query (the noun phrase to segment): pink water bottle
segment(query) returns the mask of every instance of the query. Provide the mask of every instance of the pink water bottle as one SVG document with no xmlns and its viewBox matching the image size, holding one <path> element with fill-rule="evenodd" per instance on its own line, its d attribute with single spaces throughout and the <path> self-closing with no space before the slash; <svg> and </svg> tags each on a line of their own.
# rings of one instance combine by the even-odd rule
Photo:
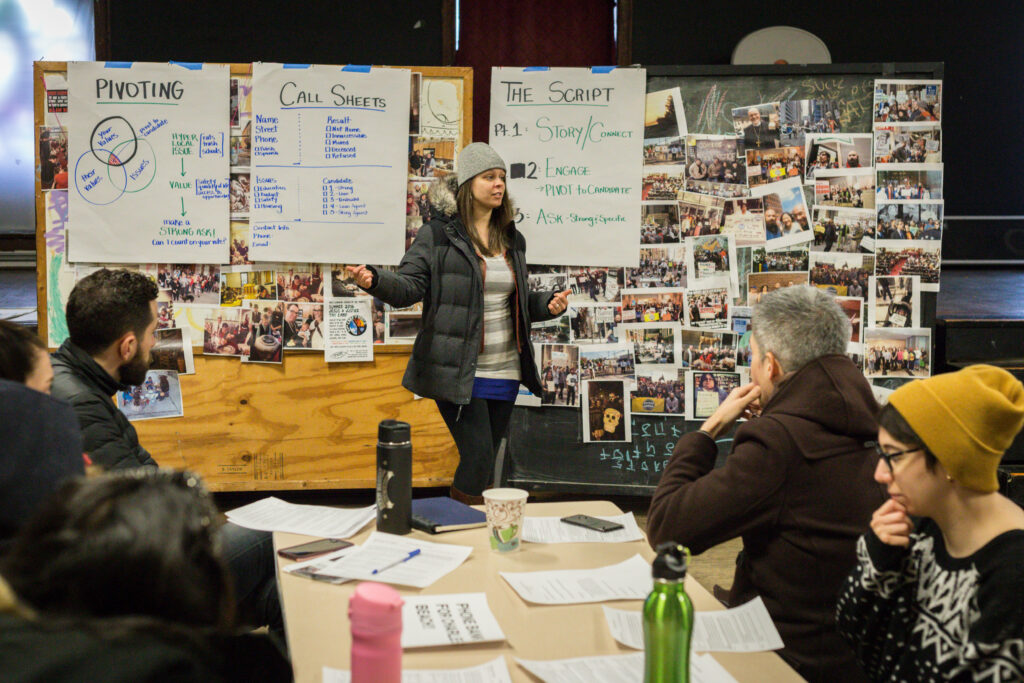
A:
<svg viewBox="0 0 1024 683">
<path fill-rule="evenodd" d="M 351 628 L 351 683 L 401 683 L 401 642 L 403 600 L 396 590 L 387 585 L 370 582 L 363 582 L 357 586 L 349 602 L 349 616 Z"/>
</svg>

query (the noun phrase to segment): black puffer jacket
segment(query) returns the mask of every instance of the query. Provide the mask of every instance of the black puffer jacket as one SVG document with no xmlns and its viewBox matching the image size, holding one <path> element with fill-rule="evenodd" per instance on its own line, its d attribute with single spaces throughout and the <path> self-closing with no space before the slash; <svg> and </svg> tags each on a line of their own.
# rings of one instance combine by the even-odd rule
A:
<svg viewBox="0 0 1024 683">
<path fill-rule="evenodd" d="M 455 214 L 455 174 L 443 180 L 435 181 L 430 188 L 431 207 L 436 217 L 421 227 L 415 240 L 395 272 L 375 269 L 376 283 L 369 293 L 395 307 L 405 307 L 423 300 L 423 326 L 416 339 L 402 385 L 420 396 L 462 404 L 470 403 L 483 330 L 483 271 L 464 224 Z M 516 291 L 510 303 L 517 318 L 515 337 L 519 350 L 522 384 L 537 395 L 541 387 L 529 337 L 530 324 L 554 318 L 546 308 L 554 292 L 530 292 L 528 288 L 524 236 L 510 223 L 514 246 L 506 256 L 515 276 Z"/>
<path fill-rule="evenodd" d="M 158 465 L 152 457 L 140 444 L 135 429 L 111 399 L 116 391 L 131 389 L 113 378 L 85 351 L 68 340 L 51 356 L 54 373 L 51 395 L 71 404 L 81 429 L 84 449 L 94 463 L 108 469 L 122 469 Z"/>
</svg>

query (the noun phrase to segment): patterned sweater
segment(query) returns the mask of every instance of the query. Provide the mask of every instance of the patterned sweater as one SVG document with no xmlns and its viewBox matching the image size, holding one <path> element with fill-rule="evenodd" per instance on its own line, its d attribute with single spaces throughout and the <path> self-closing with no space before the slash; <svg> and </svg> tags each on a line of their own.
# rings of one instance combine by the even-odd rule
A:
<svg viewBox="0 0 1024 683">
<path fill-rule="evenodd" d="M 1024 681 L 1024 529 L 1002 533 L 968 558 L 953 558 L 947 553 L 940 529 L 933 521 L 924 518 L 912 535 L 910 549 L 884 544 L 870 531 L 859 539 L 857 548 L 858 566 L 846 580 L 837 607 L 837 627 L 853 648 L 864 670 L 874 681 Z"/>
</svg>

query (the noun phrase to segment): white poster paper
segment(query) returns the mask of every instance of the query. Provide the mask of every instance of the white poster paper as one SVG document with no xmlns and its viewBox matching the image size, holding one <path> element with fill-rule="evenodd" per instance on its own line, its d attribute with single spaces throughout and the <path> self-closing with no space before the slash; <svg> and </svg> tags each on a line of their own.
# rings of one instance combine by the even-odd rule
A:
<svg viewBox="0 0 1024 683">
<path fill-rule="evenodd" d="M 70 62 L 68 68 L 70 106 L 68 111 L 70 212 L 76 233 L 70 242 L 70 260 L 110 263 L 227 263 L 229 254 L 229 70 L 227 65 Z"/>
<path fill-rule="evenodd" d="M 409 121 L 410 77 L 409 70 L 381 68 L 362 71 L 337 66 L 258 63 L 253 66 L 252 190 L 250 259 L 259 260 L 397 264 L 404 253 L 407 146 Z"/>
<path fill-rule="evenodd" d="M 367 297 L 352 297 L 340 299 L 333 299 L 327 302 L 327 333 L 324 350 L 326 362 L 356 362 L 373 360 L 373 343 L 371 327 L 371 300 Z"/>
<path fill-rule="evenodd" d="M 460 594 L 409 596 L 405 597 L 402 609 L 402 648 L 410 648 L 455 645 L 501 641 L 506 637 L 488 605 L 485 592 Z"/>
<path fill-rule="evenodd" d="M 574 266 L 638 266 L 639 252 L 636 233 L 639 223 L 642 178 L 645 70 L 629 68 L 600 73 L 584 68 L 561 68 L 535 71 L 496 66 L 491 73 L 490 143 L 508 165 L 509 191 L 522 215 L 517 227 L 525 233 L 531 263 L 562 265 L 571 249 Z"/>
</svg>

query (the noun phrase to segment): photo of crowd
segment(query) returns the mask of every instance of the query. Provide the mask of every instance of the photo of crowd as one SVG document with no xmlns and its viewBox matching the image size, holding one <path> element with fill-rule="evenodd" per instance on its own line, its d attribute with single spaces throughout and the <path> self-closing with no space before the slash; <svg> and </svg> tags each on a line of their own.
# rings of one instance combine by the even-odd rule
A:
<svg viewBox="0 0 1024 683">
<path fill-rule="evenodd" d="M 892 276 L 875 276 L 871 291 L 870 308 L 870 321 L 872 326 L 880 328 L 901 327 L 919 327 L 921 314 L 919 300 L 920 278 L 909 276 L 896 277 Z"/>
<path fill-rule="evenodd" d="M 701 370 L 708 371 L 713 370 L 734 371 L 736 367 L 736 343 L 737 335 L 730 332 L 684 331 L 684 341 L 686 345 L 682 352 L 682 367 L 694 370 Z M 698 335 L 696 348 L 692 342 L 694 334 Z"/>
<path fill-rule="evenodd" d="M 283 301 L 291 301 L 303 303 L 308 302 L 324 302 L 324 287 L 321 266 L 317 264 L 311 264 L 300 269 L 292 268 L 277 271 L 277 283 L 278 297 Z"/>
<path fill-rule="evenodd" d="M 621 320 L 622 313 L 620 307 L 612 305 L 578 306 L 570 304 L 569 311 L 570 325 L 572 332 L 572 341 L 582 343 L 614 343 L 618 341 L 616 329 Z"/>
<path fill-rule="evenodd" d="M 628 343 L 578 347 L 579 355 L 580 379 L 587 380 L 606 379 L 611 378 L 631 380 L 635 378 L 634 344 Z"/>
<path fill-rule="evenodd" d="M 763 247 L 754 247 L 752 253 L 752 265 L 751 272 L 755 273 L 768 272 L 785 272 L 808 271 L 809 252 L 806 246 L 774 251 L 768 251 Z"/>
<path fill-rule="evenodd" d="M 643 204 L 641 208 L 641 244 L 678 243 L 680 230 L 679 219 L 679 207 L 676 202 L 670 203 L 659 203 Z"/>
<path fill-rule="evenodd" d="M 684 171 L 684 166 L 663 166 L 645 167 L 642 188 L 642 200 L 675 200 L 684 189 L 685 184 Z"/>
<path fill-rule="evenodd" d="M 873 166 L 871 150 L 872 134 L 828 135 L 809 135 L 806 140 L 806 164 L 804 177 L 805 183 L 811 183 L 815 178 L 815 171 L 857 168 L 865 168 Z"/>
<path fill-rule="evenodd" d="M 867 328 L 864 332 L 864 373 L 869 377 L 926 377 L 931 375 L 931 330 L 927 328 L 887 329 Z"/>
<path fill-rule="evenodd" d="M 569 343 L 570 339 L 570 321 L 568 312 L 554 319 L 533 324 L 530 331 L 530 336 L 531 342 L 538 343 L 556 343 L 560 344 Z"/>
<path fill-rule="evenodd" d="M 749 305 L 760 303 L 763 297 L 770 292 L 786 287 L 808 284 L 808 272 L 773 272 L 751 273 L 747 279 L 747 287 L 748 293 L 747 300 Z"/>
<path fill-rule="evenodd" d="M 840 101 L 814 99 L 788 100 L 780 103 L 780 145 L 804 147 L 807 134 L 837 133 L 842 131 Z"/>
<path fill-rule="evenodd" d="M 773 148 L 779 146 L 780 140 L 780 122 L 779 101 L 736 108 L 732 108 L 732 116 L 735 132 L 742 138 L 744 150 Z"/>
<path fill-rule="evenodd" d="M 852 208 L 875 208 L 875 174 L 873 170 L 869 169 L 859 171 L 846 169 L 838 170 L 820 170 L 816 172 L 814 185 L 815 195 L 814 201 L 816 206 L 832 206 Z"/>
<path fill-rule="evenodd" d="M 583 267 L 581 268 L 569 268 L 567 275 L 568 288 L 570 291 L 569 302 L 574 304 L 591 303 L 607 303 L 618 302 L 621 295 L 623 268 L 597 268 Z M 559 287 L 548 287 L 549 292 L 552 289 L 565 290 L 565 286 Z"/>
<path fill-rule="evenodd" d="M 912 80 L 875 80 L 873 119 L 875 123 L 898 122 L 938 122 L 941 118 L 941 94 L 942 82 L 935 80 L 916 81 Z"/>
<path fill-rule="evenodd" d="M 738 158 L 737 150 L 738 142 L 735 136 L 705 136 L 689 135 L 686 141 L 686 155 L 685 164 L 686 168 L 687 190 L 700 193 L 713 194 L 717 193 L 707 191 L 709 186 L 717 185 L 724 186 L 731 191 L 744 190 L 747 182 L 746 169 Z"/>
<path fill-rule="evenodd" d="M 824 207 L 814 207 L 814 240 L 811 246 L 812 251 L 860 253 L 864 236 L 874 237 L 875 223 L 875 215 L 869 210 L 848 209 Z"/>
<path fill-rule="evenodd" d="M 766 150 L 756 149 L 746 150 L 746 173 L 750 187 L 781 181 L 790 178 L 801 178 L 804 167 L 804 148 L 800 146 L 792 146 Z"/>
<path fill-rule="evenodd" d="M 666 247 L 640 247 L 639 268 L 625 268 L 625 289 L 666 288 L 686 288 L 686 271 L 685 246 L 668 246 Z"/>
<path fill-rule="evenodd" d="M 645 139 L 643 148 L 644 160 L 644 165 L 680 165 L 685 163 L 686 155 L 682 138 L 670 136 L 661 138 Z"/>
<path fill-rule="evenodd" d="M 638 322 L 646 323 L 679 321 L 683 305 L 683 295 L 680 291 L 670 293 L 644 294 L 623 294 L 621 307 L 622 321 L 627 323 Z"/>
<path fill-rule="evenodd" d="M 890 204 L 880 204 L 877 211 L 877 227 L 876 238 L 885 240 L 904 239 L 941 240 L 943 207 L 943 203 L 894 203 Z"/>
<path fill-rule="evenodd" d="M 585 442 L 598 441 L 629 441 L 631 437 L 630 415 L 626 412 L 625 397 L 628 390 L 624 381 L 620 380 L 583 381 L 583 433 Z"/>
<path fill-rule="evenodd" d="M 278 292 L 274 271 L 251 271 L 247 272 L 225 272 L 220 275 L 220 302 L 222 306 L 238 306 L 247 300 L 276 300 Z"/>
<path fill-rule="evenodd" d="M 666 370 L 638 370 L 635 389 L 631 393 L 631 409 L 632 413 L 683 415 L 685 411 L 685 380 L 680 377 L 680 371 L 676 369 Z"/>
<path fill-rule="evenodd" d="M 580 380 L 579 367 L 579 347 L 565 344 L 542 344 L 539 356 L 542 392 L 541 405 L 558 406 L 579 406 L 579 397 L 578 393 Z"/>
<path fill-rule="evenodd" d="M 215 304 L 220 303 L 220 266 L 208 264 L 191 265 L 175 264 L 157 264 L 157 284 L 160 289 L 166 291 L 172 302 L 207 304 Z"/>
<path fill-rule="evenodd" d="M 867 299 L 869 291 L 869 279 L 873 272 L 875 264 L 874 256 L 870 254 L 852 254 L 833 252 L 817 252 L 811 251 L 809 279 L 811 284 L 839 296 L 857 297 Z"/>
<path fill-rule="evenodd" d="M 941 263 L 940 243 L 928 240 L 880 240 L 876 242 L 875 269 L 877 275 L 918 275 L 921 279 L 923 291 L 938 291 L 938 286 Z"/>
<path fill-rule="evenodd" d="M 931 168 L 935 166 L 941 167 L 941 164 L 891 164 L 878 167 L 877 188 L 878 202 L 881 203 L 885 200 L 915 200 L 942 199 L 942 187 L 943 173 L 941 168 Z"/>
<path fill-rule="evenodd" d="M 729 275 L 732 263 L 730 253 L 733 249 L 728 235 L 711 235 L 709 236 L 692 237 L 687 239 L 687 253 L 692 255 L 693 268 L 690 272 L 695 280 Z"/>
<path fill-rule="evenodd" d="M 687 315 L 685 323 L 687 327 L 702 329 L 729 330 L 729 293 L 727 287 L 713 287 L 702 289 L 691 289 L 687 291 L 686 311 Z"/>
<path fill-rule="evenodd" d="M 679 206 L 680 237 L 690 237 L 704 235 L 715 235 L 721 233 L 724 199 L 690 192 L 686 192 L 682 196 Z"/>
<path fill-rule="evenodd" d="M 634 354 L 637 364 L 676 364 L 675 345 L 675 335 L 678 328 L 672 327 L 661 327 L 657 328 L 624 326 L 625 330 L 625 341 L 634 345 Z"/>
<path fill-rule="evenodd" d="M 875 130 L 874 147 L 875 163 L 880 164 L 910 163 L 914 164 L 942 163 L 941 144 L 941 129 L 933 124 L 878 125 Z"/>
<path fill-rule="evenodd" d="M 230 174 L 229 195 L 229 204 L 231 216 L 248 216 L 250 209 L 250 172 L 233 172 Z"/>
<path fill-rule="evenodd" d="M 68 186 L 69 175 L 68 166 L 68 145 L 66 129 L 59 127 L 40 127 L 39 132 L 40 186 L 42 190 L 66 190 Z"/>
<path fill-rule="evenodd" d="M 149 370 L 144 382 L 125 391 L 118 391 L 115 396 L 118 409 L 131 421 L 160 418 L 179 417 L 183 416 L 183 403 L 180 384 L 177 372 L 164 370 Z"/>
<path fill-rule="evenodd" d="M 688 371 L 687 375 L 689 403 L 692 411 L 691 419 L 698 420 L 704 420 L 711 416 L 728 396 L 731 391 L 740 385 L 741 377 L 739 373 L 734 372 Z"/>
</svg>

